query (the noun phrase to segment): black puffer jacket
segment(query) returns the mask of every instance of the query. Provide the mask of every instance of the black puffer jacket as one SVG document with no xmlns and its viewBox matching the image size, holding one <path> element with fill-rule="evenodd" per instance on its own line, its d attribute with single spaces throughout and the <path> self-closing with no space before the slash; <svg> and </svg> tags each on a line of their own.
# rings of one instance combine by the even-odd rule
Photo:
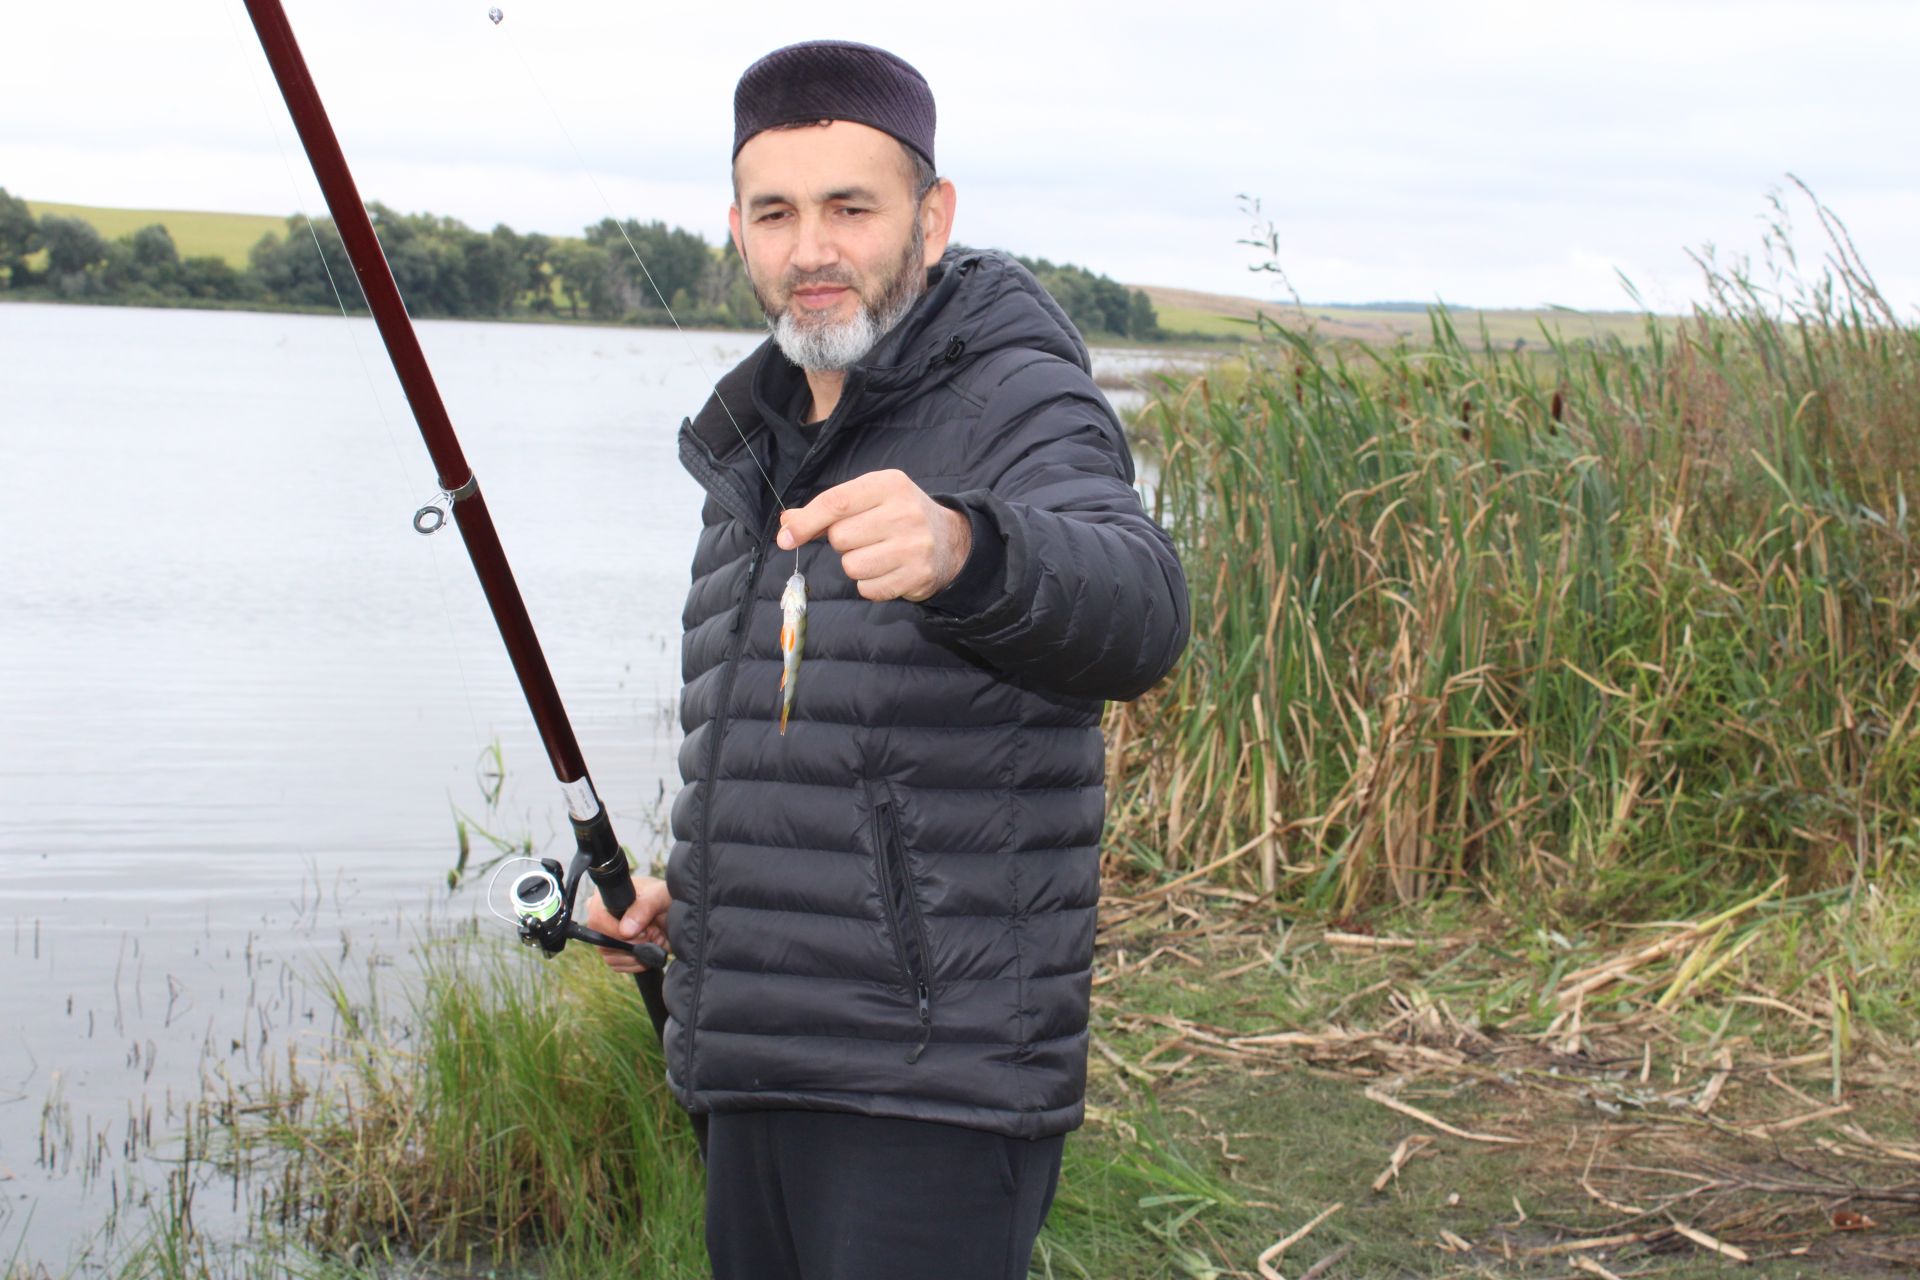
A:
<svg viewBox="0 0 1920 1280">
<path fill-rule="evenodd" d="M 1087 352 L 1068 319 L 1022 267 L 1000 254 L 951 251 L 931 273 L 929 292 L 848 381 L 786 492 L 789 506 L 863 473 L 895 467 L 971 515 L 1006 568 L 971 612 L 861 598 L 823 538 L 800 550 L 811 601 L 793 723 L 777 734 L 779 597 L 794 557 L 771 546 L 778 505 L 717 399 L 681 429 L 681 459 L 709 493 L 684 614 L 681 789 L 672 811 L 668 1072 L 677 1096 L 693 1111 L 790 1107 L 942 1121 L 1028 1138 L 1070 1130 L 1082 1119 L 1103 792 L 1102 700 L 1138 696 L 1169 671 L 1188 635 L 1187 589 L 1169 539 L 1142 511 L 1122 430 L 1090 378 Z M 769 343 L 723 379 L 718 391 L 764 464 L 768 432 L 750 393 L 759 361 L 784 359 Z"/>
</svg>

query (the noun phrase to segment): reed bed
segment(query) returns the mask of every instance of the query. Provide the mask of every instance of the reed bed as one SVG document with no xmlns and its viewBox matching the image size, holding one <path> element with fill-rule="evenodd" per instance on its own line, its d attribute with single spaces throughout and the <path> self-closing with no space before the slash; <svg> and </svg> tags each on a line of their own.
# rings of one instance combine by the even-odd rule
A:
<svg viewBox="0 0 1920 1280">
<path fill-rule="evenodd" d="M 1891 312 L 1832 214 L 1816 205 L 1832 249 L 1809 282 L 1794 257 L 1783 206 L 1760 267 L 1703 261 L 1712 300 L 1681 325 L 1649 317 L 1640 341 L 1570 342 L 1543 328 L 1543 348 L 1502 350 L 1470 341 L 1436 310 L 1431 345 L 1372 351 L 1273 329 L 1265 349 L 1198 378 L 1164 380 L 1138 425 L 1159 466 L 1154 503 L 1187 564 L 1195 617 L 1191 649 L 1162 689 L 1109 715 L 1110 855 L 1114 870 L 1162 884 L 1190 876 L 1235 882 L 1337 915 L 1462 885 L 1584 920 L 1692 909 L 1786 874 L 1793 893 L 1884 875 L 1920 840 L 1920 557 L 1907 495 L 1920 475 L 1920 333 Z"/>
</svg>

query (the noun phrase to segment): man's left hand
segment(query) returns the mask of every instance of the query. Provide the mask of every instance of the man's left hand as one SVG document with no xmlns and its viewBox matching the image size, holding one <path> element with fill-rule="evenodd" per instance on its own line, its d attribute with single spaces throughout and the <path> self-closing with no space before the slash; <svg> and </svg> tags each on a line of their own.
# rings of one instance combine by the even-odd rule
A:
<svg viewBox="0 0 1920 1280">
<path fill-rule="evenodd" d="M 968 516 L 935 502 L 901 470 L 870 472 L 822 492 L 804 507 L 783 511 L 777 545 L 787 551 L 823 535 L 841 556 L 842 569 L 866 599 L 924 601 L 953 582 L 971 552 L 972 528 Z"/>
</svg>

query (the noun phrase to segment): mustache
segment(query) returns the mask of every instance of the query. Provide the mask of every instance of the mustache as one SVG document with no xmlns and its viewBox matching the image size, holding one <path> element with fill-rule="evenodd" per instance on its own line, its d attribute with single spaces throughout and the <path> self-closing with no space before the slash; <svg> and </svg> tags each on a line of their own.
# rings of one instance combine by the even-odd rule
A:
<svg viewBox="0 0 1920 1280">
<path fill-rule="evenodd" d="M 801 287 L 825 285 L 850 288 L 857 288 L 858 280 L 850 270 L 843 266 L 823 268 L 811 271 L 790 271 L 783 276 L 781 282 L 783 290 L 789 294 L 796 289 Z"/>
</svg>

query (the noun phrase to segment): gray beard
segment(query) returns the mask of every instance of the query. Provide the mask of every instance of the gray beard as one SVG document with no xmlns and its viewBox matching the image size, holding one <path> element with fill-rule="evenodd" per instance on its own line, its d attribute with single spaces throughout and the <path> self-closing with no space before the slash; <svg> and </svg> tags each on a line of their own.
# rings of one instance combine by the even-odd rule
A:
<svg viewBox="0 0 1920 1280">
<path fill-rule="evenodd" d="M 765 299 L 756 291 L 776 343 L 785 356 L 801 369 L 814 372 L 842 372 L 863 360 L 906 315 L 926 288 L 926 273 L 922 266 L 924 236 L 916 218 L 911 241 L 879 298 L 871 306 L 863 299 L 855 315 L 840 323 L 804 324 L 797 319 L 791 306 L 777 313 L 767 308 Z M 834 278 L 831 283 L 848 283 Z"/>
</svg>

